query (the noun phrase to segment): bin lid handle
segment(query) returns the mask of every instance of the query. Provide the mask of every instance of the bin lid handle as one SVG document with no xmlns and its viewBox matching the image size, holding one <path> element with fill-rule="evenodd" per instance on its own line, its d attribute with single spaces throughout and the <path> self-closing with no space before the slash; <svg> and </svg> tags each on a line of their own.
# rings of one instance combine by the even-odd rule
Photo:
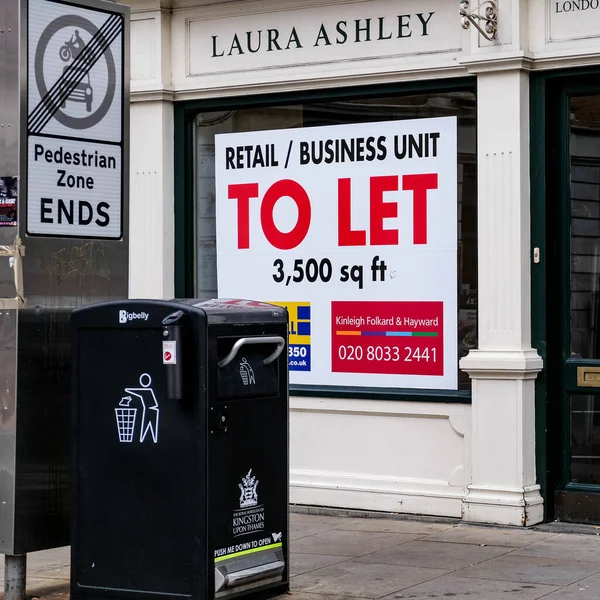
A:
<svg viewBox="0 0 600 600">
<path fill-rule="evenodd" d="M 285 340 L 280 336 L 270 336 L 264 337 L 241 338 L 236 341 L 228 354 L 225 358 L 218 362 L 218 366 L 221 368 L 232 362 L 241 347 L 245 345 L 270 344 L 277 344 L 277 347 L 273 353 L 263 360 L 263 364 L 267 365 L 277 359 L 281 353 L 285 345 Z"/>
</svg>

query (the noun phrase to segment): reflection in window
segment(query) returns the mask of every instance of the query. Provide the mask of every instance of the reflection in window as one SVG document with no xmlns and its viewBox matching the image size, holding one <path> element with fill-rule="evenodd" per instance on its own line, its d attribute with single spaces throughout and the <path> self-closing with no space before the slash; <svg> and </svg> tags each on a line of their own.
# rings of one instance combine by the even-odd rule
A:
<svg viewBox="0 0 600 600">
<path fill-rule="evenodd" d="M 600 288 L 599 284 L 600 268 L 600 96 L 581 96 L 570 98 L 570 175 L 571 221 L 570 245 L 571 257 L 571 278 L 570 282 L 571 302 L 570 309 L 571 357 L 600 358 L 600 342 L 598 321 L 600 317 Z"/>
<path fill-rule="evenodd" d="M 596 485 L 600 485 L 600 395 L 592 394 L 588 395 L 571 395 L 570 402 L 570 442 L 571 450 L 570 479 L 572 483 Z"/>
<path fill-rule="evenodd" d="M 197 116 L 195 145 L 196 151 L 196 293 L 198 298 L 217 297 L 214 142 L 215 134 L 396 120 L 453 116 L 458 117 L 458 291 L 459 302 L 458 328 L 459 360 L 477 345 L 477 252 L 476 111 L 475 95 L 470 92 L 449 92 L 445 93 L 325 102 L 315 102 L 295 105 L 252 108 L 226 112 L 203 113 Z M 470 389 L 470 380 L 467 374 L 459 370 L 459 389 Z"/>
</svg>

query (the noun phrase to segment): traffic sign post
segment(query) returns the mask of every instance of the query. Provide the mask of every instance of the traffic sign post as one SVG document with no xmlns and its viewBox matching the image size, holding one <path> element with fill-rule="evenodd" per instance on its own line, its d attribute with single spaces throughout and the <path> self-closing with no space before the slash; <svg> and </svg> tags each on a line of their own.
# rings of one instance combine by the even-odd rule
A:
<svg viewBox="0 0 600 600">
<path fill-rule="evenodd" d="M 5 600 L 24 600 L 27 553 L 70 545 L 71 404 L 69 324 L 73 308 L 100 301 L 124 300 L 128 293 L 128 249 L 129 7 L 104 0 L 0 0 L 0 310 L 0 362 L 5 383 L 2 394 L 2 427 L 0 433 L 0 496 L 7 501 L 0 504 L 0 554 L 5 554 Z"/>
<path fill-rule="evenodd" d="M 125 137 L 128 97 L 125 70 L 126 38 L 125 18 L 126 8 L 107 2 L 77 2 L 49 0 L 29 0 L 27 50 L 27 198 L 26 227 L 28 235 L 85 238 L 120 239 L 123 233 L 123 204 L 126 191 Z"/>
</svg>

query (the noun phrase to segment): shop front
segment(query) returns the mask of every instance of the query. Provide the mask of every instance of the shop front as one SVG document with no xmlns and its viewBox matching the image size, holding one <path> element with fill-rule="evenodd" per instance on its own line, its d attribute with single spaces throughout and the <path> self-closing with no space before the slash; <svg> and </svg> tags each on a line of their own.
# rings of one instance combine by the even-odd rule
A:
<svg viewBox="0 0 600 600">
<path fill-rule="evenodd" d="M 479 8 L 441 0 L 209 2 L 198 0 L 132 1 L 132 167 L 131 296 L 248 298 L 283 305 L 289 311 L 291 502 L 297 504 L 461 518 L 465 520 L 527 526 L 558 516 L 576 492 L 594 505 L 594 389 L 576 383 L 597 384 L 594 302 L 597 284 L 592 235 L 597 186 L 594 127 L 600 113 L 592 74 L 566 78 L 574 65 L 593 63 L 594 36 L 568 40 L 567 8 L 545 1 L 485 3 Z M 571 285 L 572 296 L 557 292 Z"/>
</svg>

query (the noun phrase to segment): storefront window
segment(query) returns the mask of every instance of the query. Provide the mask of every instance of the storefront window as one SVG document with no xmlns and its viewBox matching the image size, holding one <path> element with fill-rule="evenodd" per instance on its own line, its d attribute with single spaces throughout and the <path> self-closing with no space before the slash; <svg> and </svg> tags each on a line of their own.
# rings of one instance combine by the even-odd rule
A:
<svg viewBox="0 0 600 600">
<path fill-rule="evenodd" d="M 458 221 L 457 226 L 458 252 L 458 359 L 477 346 L 477 243 L 476 142 L 476 94 L 469 92 L 449 92 L 443 93 L 323 102 L 315 102 L 293 105 L 250 108 L 230 111 L 200 113 L 196 121 L 195 159 L 196 169 L 196 202 L 195 237 L 197 242 L 196 261 L 196 293 L 198 298 L 212 298 L 218 296 L 215 206 L 215 135 L 219 134 L 342 125 L 411 119 L 453 116 L 457 118 L 458 163 L 457 176 Z M 467 390 L 471 388 L 468 375 L 458 370 L 458 389 Z"/>
</svg>

